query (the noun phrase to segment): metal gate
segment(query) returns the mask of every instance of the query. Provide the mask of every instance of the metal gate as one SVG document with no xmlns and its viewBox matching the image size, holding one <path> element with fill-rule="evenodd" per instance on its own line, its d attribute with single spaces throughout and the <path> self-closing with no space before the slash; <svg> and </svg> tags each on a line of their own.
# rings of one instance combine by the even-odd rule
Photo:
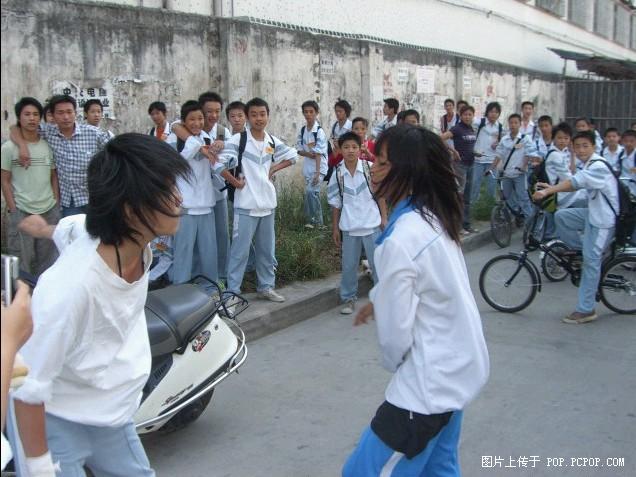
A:
<svg viewBox="0 0 636 477">
<path fill-rule="evenodd" d="M 629 128 L 636 119 L 636 80 L 597 81 L 591 80 L 566 80 L 566 120 L 572 124 L 577 117 L 587 117 L 593 120 L 601 136 L 607 127 L 617 127 L 621 132 Z"/>
</svg>

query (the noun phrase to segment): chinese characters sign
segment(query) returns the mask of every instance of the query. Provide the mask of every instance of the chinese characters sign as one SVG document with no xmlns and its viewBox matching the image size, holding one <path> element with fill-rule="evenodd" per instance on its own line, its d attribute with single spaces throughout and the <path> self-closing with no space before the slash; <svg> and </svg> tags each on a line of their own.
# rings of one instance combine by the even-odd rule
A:
<svg viewBox="0 0 636 477">
<path fill-rule="evenodd" d="M 111 119 L 115 119 L 113 107 L 113 96 L 112 83 L 105 81 L 99 84 L 95 83 L 88 83 L 84 85 L 80 85 L 69 81 L 57 81 L 52 86 L 52 94 L 64 94 L 72 96 L 77 102 L 77 106 L 78 114 L 82 111 L 85 103 L 91 99 L 99 99 L 103 106 L 103 117 Z"/>
</svg>

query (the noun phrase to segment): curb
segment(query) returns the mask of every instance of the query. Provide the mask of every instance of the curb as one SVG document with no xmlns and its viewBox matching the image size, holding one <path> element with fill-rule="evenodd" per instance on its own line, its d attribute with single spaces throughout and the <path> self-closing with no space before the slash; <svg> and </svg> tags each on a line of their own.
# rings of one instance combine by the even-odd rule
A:
<svg viewBox="0 0 636 477">
<path fill-rule="evenodd" d="M 237 319 L 246 335 L 248 341 L 253 341 L 337 307 L 340 303 L 339 291 L 340 274 L 336 274 L 324 279 L 313 281 L 294 283 L 277 291 L 287 298 L 284 303 L 273 303 L 258 298 L 256 293 L 245 294 L 245 298 L 249 301 L 250 305 Z M 480 232 L 465 238 L 462 242 L 462 252 L 467 253 L 491 242 L 489 227 L 484 226 Z M 360 297 L 365 297 L 373 286 L 370 277 L 360 274 L 358 284 L 358 293 Z"/>
</svg>

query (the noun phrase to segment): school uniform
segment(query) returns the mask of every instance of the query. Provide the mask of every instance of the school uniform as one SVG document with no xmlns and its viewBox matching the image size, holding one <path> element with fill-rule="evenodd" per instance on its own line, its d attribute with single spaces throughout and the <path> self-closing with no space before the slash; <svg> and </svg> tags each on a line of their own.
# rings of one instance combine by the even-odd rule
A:
<svg viewBox="0 0 636 477">
<path fill-rule="evenodd" d="M 304 211 L 307 222 L 312 225 L 323 225 L 322 209 L 320 198 L 320 190 L 323 179 L 328 172 L 327 157 L 328 150 L 326 134 L 316 120 L 311 128 L 304 126 L 300 129 L 297 138 L 296 146 L 297 150 L 301 151 L 316 153 L 320 154 L 320 167 L 318 171 L 316 169 L 316 159 L 305 157 L 303 165 L 303 174 L 305 185 Z M 317 171 L 319 174 L 318 182 L 314 184 L 314 176 Z"/>
<path fill-rule="evenodd" d="M 602 151 L 603 147 L 603 140 L 599 132 L 595 130 L 594 129 L 595 141 L 595 154 L 600 155 Z"/>
<path fill-rule="evenodd" d="M 427 220 L 405 200 L 395 206 L 386 228 L 378 240 L 375 256 L 378 272 L 378 283 L 370 293 L 381 351 L 382 365 L 393 374 L 385 392 L 385 401 L 378 409 L 370 425 L 363 432 L 357 446 L 344 465 L 342 476 L 459 475 L 458 446 L 463 409 L 476 397 L 489 377 L 489 359 L 478 309 L 471 290 L 465 263 L 460 246 L 448 236 L 434 216 Z"/>
<path fill-rule="evenodd" d="M 220 280 L 227 280 L 227 273 L 228 259 L 230 247 L 228 219 L 228 206 L 226 185 L 224 179 L 217 174 L 213 174 L 212 179 L 215 196 L 214 214 L 215 222 L 215 229 L 217 248 L 217 254 L 218 276 Z M 208 133 L 212 142 L 216 141 L 219 125 L 217 122 Z M 231 133 L 228 128 L 224 128 L 224 141 L 232 137 Z"/>
<path fill-rule="evenodd" d="M 627 185 L 632 195 L 636 195 L 636 173 L 633 171 L 636 167 L 636 149 L 629 154 L 625 151 L 619 156 L 619 160 L 620 172 L 619 176 L 621 181 Z"/>
<path fill-rule="evenodd" d="M 350 132 L 352 129 L 352 122 L 350 119 L 346 119 L 346 120 L 342 126 L 340 126 L 339 122 L 335 121 L 332 127 L 331 132 L 331 139 L 337 141 L 339 138 L 341 136 L 347 132 Z"/>
<path fill-rule="evenodd" d="M 479 198 L 482 180 L 496 158 L 496 148 L 498 143 L 503 135 L 503 127 L 499 121 L 491 122 L 486 118 L 474 121 L 473 129 L 477 131 L 474 149 L 475 162 L 473 168 L 471 188 L 471 203 L 476 202 Z M 488 196 L 495 197 L 496 180 L 490 174 L 486 178 Z"/>
<path fill-rule="evenodd" d="M 601 156 L 594 154 L 585 164 L 584 169 L 576 173 L 570 180 L 575 190 L 586 189 L 588 199 L 586 208 L 571 208 L 559 210 L 555 215 L 555 219 L 559 236 L 568 246 L 583 252 L 583 265 L 576 309 L 577 312 L 588 313 L 594 310 L 596 302 L 595 298 L 601 271 L 602 257 L 604 251 L 614 237 L 615 219 L 614 211 L 619 211 L 618 190 L 617 181 Z"/>
<path fill-rule="evenodd" d="M 519 132 L 516 136 L 512 137 L 510 133 L 505 135 L 497 147 L 496 154 L 500 161 L 498 167 L 499 172 L 503 175 L 502 186 L 504 196 L 510 206 L 514 210 L 520 210 L 527 221 L 530 218 L 533 210 L 531 202 L 527 192 L 528 183 L 527 178 L 527 173 L 524 167 L 525 158 L 538 156 L 534 144 L 529 136 Z"/>
<path fill-rule="evenodd" d="M 256 140 L 248 128 L 246 145 L 242 157 L 242 172 L 246 181 L 245 187 L 236 190 L 234 198 L 234 219 L 228 269 L 228 290 L 239 294 L 249 255 L 250 247 L 253 239 L 255 247 L 255 266 L 258 282 L 257 291 L 264 292 L 274 288 L 275 282 L 274 264 L 275 258 L 274 212 L 277 205 L 276 190 L 268 175 L 272 165 L 287 160 L 296 162 L 297 150 L 284 144 L 281 140 L 266 133 L 264 141 Z M 238 164 L 240 133 L 225 141 L 225 146 L 219 157 L 220 161 L 214 168 L 219 175 L 223 170 L 235 168 Z"/>
<path fill-rule="evenodd" d="M 570 169 L 570 154 L 568 149 L 560 150 L 552 145 L 545 158 L 545 170 L 551 185 L 564 182 L 571 179 L 573 175 Z M 580 190 L 571 192 L 559 192 L 557 195 L 557 209 L 580 206 L 584 206 L 587 200 L 585 188 Z"/>
<path fill-rule="evenodd" d="M 358 269 L 361 252 L 363 247 L 372 270 L 374 283 L 377 283 L 377 273 L 374 264 L 375 241 L 379 235 L 381 219 L 378 205 L 371 194 L 368 173 L 369 167 L 364 160 L 358 160 L 353 176 L 343 162 L 339 165 L 329 181 L 327 189 L 328 202 L 330 206 L 340 210 L 339 228 L 342 232 L 342 275 L 340 289 L 340 297 L 343 302 L 357 299 Z"/>
<path fill-rule="evenodd" d="M 620 168 L 619 163 L 619 157 L 624 150 L 623 145 L 618 145 L 616 150 L 612 152 L 608 147 L 604 147 L 601 152 L 600 155 L 611 165 L 615 172 L 619 172 Z"/>
<path fill-rule="evenodd" d="M 213 280 L 218 280 L 217 244 L 216 240 L 214 208 L 216 202 L 212 177 L 213 169 L 206 156 L 200 153 L 200 147 L 211 141 L 208 134 L 203 131 L 198 135 L 188 137 L 181 153 L 191 167 L 191 172 L 188 178 L 177 178 L 177 187 L 182 197 L 182 213 L 178 229 L 174 237 L 174 259 L 172 267 L 172 282 L 178 284 L 187 282 L 196 274 L 200 273 Z M 177 137 L 173 132 L 167 139 L 167 143 L 177 148 Z"/>
<path fill-rule="evenodd" d="M 388 117 L 383 118 L 383 120 L 374 127 L 372 132 L 372 136 L 377 139 L 382 132 L 389 128 L 397 125 L 397 113 L 392 120 L 389 120 Z"/>
<path fill-rule="evenodd" d="M 533 120 L 529 120 L 529 122 L 525 126 L 522 120 L 521 122 L 520 133 L 525 135 L 529 137 L 533 141 L 537 139 L 541 134 L 540 129 L 539 131 L 537 124 Z"/>
</svg>

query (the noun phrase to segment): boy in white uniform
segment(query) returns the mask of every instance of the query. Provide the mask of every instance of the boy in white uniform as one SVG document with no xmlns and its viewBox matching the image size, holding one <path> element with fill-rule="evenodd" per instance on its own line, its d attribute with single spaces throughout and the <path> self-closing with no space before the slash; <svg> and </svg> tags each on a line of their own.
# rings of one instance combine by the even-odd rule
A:
<svg viewBox="0 0 636 477">
<path fill-rule="evenodd" d="M 188 282 L 193 276 L 200 273 L 212 280 L 218 280 L 217 244 L 216 245 L 214 212 L 215 196 L 212 175 L 215 159 L 211 150 L 211 138 L 203 131 L 204 123 L 204 116 L 202 107 L 198 101 L 190 100 L 183 104 L 181 110 L 181 124 L 190 134 L 184 143 L 176 136 L 175 127 L 178 131 L 178 125 L 173 125 L 173 131 L 167 140 L 188 162 L 192 170 L 191 176 L 186 179 L 178 179 L 177 186 L 183 198 L 182 209 L 182 218 L 174 238 L 174 249 L 171 281 L 176 284 Z"/>
<path fill-rule="evenodd" d="M 539 184 L 543 189 L 533 193 L 533 200 L 541 200 L 554 193 L 586 189 L 588 193 L 588 208 L 571 208 L 559 210 L 555 215 L 558 236 L 574 250 L 582 250 L 583 262 L 576 309 L 561 321 L 567 323 L 578 324 L 592 321 L 597 318 L 595 310 L 596 294 L 600 277 L 603 253 L 614 237 L 615 215 L 613 211 L 618 210 L 618 191 L 617 182 L 608 163 L 595 153 L 595 137 L 593 131 L 583 131 L 574 136 L 574 148 L 577 155 L 585 164 L 584 169 L 578 172 L 570 179 L 555 185 Z"/>
<path fill-rule="evenodd" d="M 621 136 L 617 128 L 610 127 L 605 131 L 604 138 L 605 145 L 600 155 L 610 163 L 615 171 L 616 172 L 620 172 L 619 161 L 619 157 L 624 149 L 622 145 L 620 144 Z"/>
<path fill-rule="evenodd" d="M 482 180 L 496 158 L 496 149 L 503 136 L 503 126 L 498 120 L 501 113 L 501 105 L 497 102 L 491 102 L 486 107 L 485 116 L 473 123 L 473 128 L 477 130 L 474 149 L 475 161 L 472 173 L 471 196 L 471 203 L 476 203 L 479 198 Z M 486 176 L 487 186 L 487 192 L 489 196 L 495 197 L 496 180 L 490 175 Z"/>
<path fill-rule="evenodd" d="M 345 305 L 341 310 L 341 314 L 350 314 L 354 311 L 357 298 L 358 266 L 363 246 L 372 271 L 374 283 L 378 282 L 374 262 L 375 241 L 380 233 L 381 217 L 379 207 L 370 190 L 369 162 L 359 159 L 361 140 L 357 134 L 349 132 L 340 136 L 339 143 L 343 156 L 343 161 L 339 164 L 328 185 L 328 202 L 332 209 L 333 240 L 337 248 L 342 247 L 342 275 L 340 289 L 340 298 Z"/>
<path fill-rule="evenodd" d="M 89 207 L 87 215 L 75 215 L 62 220 L 56 227 L 47 225 L 41 217 L 32 216 L 24 220 L 40 219 L 43 237 L 53 238 L 61 253 L 56 263 L 41 276 L 33 293 L 32 310 L 35 327 L 33 335 L 20 351 L 30 370 L 23 385 L 14 394 L 17 421 L 30 475 L 84 475 L 84 465 L 96 475 L 129 476 L 154 476 L 133 422 L 150 371 L 151 357 L 144 307 L 146 302 L 151 254 L 148 244 L 156 235 L 174 235 L 179 222 L 180 196 L 174 185 L 176 179 L 189 175 L 188 163 L 165 143 L 142 134 L 122 134 L 113 139 L 91 160 L 87 174 Z M 61 472 L 55 473 L 52 462 L 59 463 Z"/>
<path fill-rule="evenodd" d="M 531 101 L 524 101 L 521 105 L 522 112 L 521 117 L 520 133 L 526 135 L 533 141 L 537 138 L 540 133 L 538 129 L 538 125 L 534 122 L 532 118 L 534 114 L 534 103 Z"/>
<path fill-rule="evenodd" d="M 628 129 L 622 134 L 621 138 L 624 148 L 618 159 L 618 167 L 620 171 L 619 176 L 621 181 L 627 184 L 632 195 L 636 196 L 636 130 L 632 129 Z"/>
<path fill-rule="evenodd" d="M 399 109 L 399 101 L 394 98 L 388 98 L 384 100 L 384 104 L 383 109 L 384 119 L 374 127 L 372 133 L 372 137 L 378 138 L 381 133 L 391 127 L 395 126 L 397 123 L 397 116 Z"/>
<path fill-rule="evenodd" d="M 297 151 L 265 131 L 269 118 L 269 106 L 263 99 L 254 98 L 246 104 L 249 129 L 225 142 L 225 148 L 219 156 L 220 162 L 215 168 L 235 190 L 234 203 L 234 220 L 228 272 L 228 290 L 239 294 L 249 255 L 250 245 L 253 239 L 255 247 L 255 265 L 258 283 L 257 288 L 260 297 L 275 302 L 281 302 L 286 299 L 274 291 L 275 281 L 274 261 L 275 249 L 274 216 L 277 204 L 276 191 L 271 179 L 280 170 L 290 166 L 296 161 Z M 237 178 L 228 169 L 239 168 Z"/>
<path fill-rule="evenodd" d="M 328 147 L 326 134 L 318 122 L 319 106 L 314 100 L 303 102 L 301 108 L 307 124 L 302 126 L 297 137 L 296 148 L 299 156 L 304 157 L 303 172 L 305 184 L 304 210 L 306 222 L 305 227 L 310 228 L 323 225 L 322 209 L 320 198 L 320 189 L 324 176 L 328 173 L 327 158 Z"/>
</svg>

